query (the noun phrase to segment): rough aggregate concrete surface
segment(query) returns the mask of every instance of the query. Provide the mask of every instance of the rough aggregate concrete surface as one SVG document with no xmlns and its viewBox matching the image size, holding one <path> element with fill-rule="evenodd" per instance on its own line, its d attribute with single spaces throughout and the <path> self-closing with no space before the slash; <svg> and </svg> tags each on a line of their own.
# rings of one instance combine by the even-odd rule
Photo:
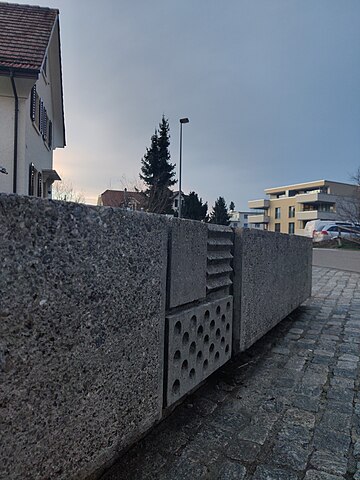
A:
<svg viewBox="0 0 360 480">
<path fill-rule="evenodd" d="M 311 295 L 311 279 L 312 241 L 308 238 L 271 232 L 260 231 L 252 229 L 236 229 L 234 247 L 234 330 L 234 352 L 244 351 L 296 308 Z"/>
<path fill-rule="evenodd" d="M 313 268 L 313 296 L 244 353 L 239 355 L 211 377 L 164 421 L 124 456 L 103 476 L 101 480 L 328 480 L 360 480 L 360 274 L 321 268 Z"/>
<path fill-rule="evenodd" d="M 206 275 L 207 253 L 207 236 L 208 232 L 207 225 L 201 222 L 175 218 L 169 221 L 170 236 L 169 247 L 170 252 L 169 277 L 169 290 L 168 294 L 169 302 L 169 308 L 172 308 L 205 298 L 206 294 Z"/>
<path fill-rule="evenodd" d="M 1 266 L 0 289 L 0 347 L 1 383 L 0 387 L 2 428 L 1 439 L 0 478 L 9 480 L 66 479 L 85 478 L 109 461 L 115 453 L 132 442 L 160 417 L 162 401 L 163 339 L 165 308 L 163 294 L 165 290 L 167 247 L 167 221 L 159 216 L 128 212 L 118 209 L 95 207 L 9 195 L 0 195 L 0 254 Z"/>
</svg>

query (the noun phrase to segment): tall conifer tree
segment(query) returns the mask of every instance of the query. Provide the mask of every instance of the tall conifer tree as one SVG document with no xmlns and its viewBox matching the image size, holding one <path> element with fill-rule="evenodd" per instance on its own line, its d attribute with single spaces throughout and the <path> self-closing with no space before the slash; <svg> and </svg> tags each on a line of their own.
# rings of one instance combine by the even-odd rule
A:
<svg viewBox="0 0 360 480">
<path fill-rule="evenodd" d="M 228 213 L 227 207 L 224 198 L 220 196 L 216 201 L 212 211 L 210 215 L 210 219 L 209 222 L 212 223 L 222 225 L 229 225 L 230 221 L 230 217 Z"/>
<path fill-rule="evenodd" d="M 172 200 L 171 202 L 172 193 L 170 187 L 176 183 L 175 176 L 175 165 L 170 163 L 170 154 L 169 147 L 170 143 L 169 124 L 168 120 L 163 116 L 159 126 L 159 130 L 155 132 L 151 139 L 151 146 L 147 149 L 146 153 L 142 159 L 142 164 L 140 178 L 144 181 L 147 186 L 146 194 L 148 201 L 147 211 L 155 213 L 172 213 Z"/>
</svg>

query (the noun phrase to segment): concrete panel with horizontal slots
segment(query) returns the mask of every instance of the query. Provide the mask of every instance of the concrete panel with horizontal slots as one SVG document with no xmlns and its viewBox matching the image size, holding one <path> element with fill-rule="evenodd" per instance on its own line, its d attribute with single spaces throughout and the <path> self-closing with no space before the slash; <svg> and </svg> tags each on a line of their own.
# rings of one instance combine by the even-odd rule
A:
<svg viewBox="0 0 360 480">
<path fill-rule="evenodd" d="M 206 294 L 207 229 L 207 225 L 201 222 L 174 218 L 169 221 L 169 255 L 168 278 L 168 307 L 172 308 L 205 298 Z"/>
<path fill-rule="evenodd" d="M 235 353 L 247 349 L 295 309 L 311 295 L 312 245 L 312 240 L 304 237 L 249 229 L 236 229 L 235 234 L 233 267 L 234 271 L 234 282 L 233 286 L 234 302 L 234 340 L 233 347 Z"/>
<path fill-rule="evenodd" d="M 166 321 L 166 335 L 167 341 L 166 350 L 166 368 L 165 406 L 171 405 L 193 389 L 207 377 L 230 359 L 231 355 L 232 329 L 232 295 L 227 297 L 202 304 L 167 316 Z"/>
</svg>

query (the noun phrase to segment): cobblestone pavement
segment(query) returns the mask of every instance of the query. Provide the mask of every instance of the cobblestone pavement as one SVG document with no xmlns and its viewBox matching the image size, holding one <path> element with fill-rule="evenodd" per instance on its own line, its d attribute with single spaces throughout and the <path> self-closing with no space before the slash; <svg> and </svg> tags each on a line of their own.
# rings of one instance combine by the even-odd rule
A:
<svg viewBox="0 0 360 480">
<path fill-rule="evenodd" d="M 167 480 L 198 479 L 315 480 L 360 479 L 360 402 L 359 379 L 360 333 L 360 274 L 320 268 L 313 268 L 313 297 L 245 353 L 228 363 L 221 371 L 209 378 L 207 382 L 130 451 L 103 476 L 103 480 L 133 480 L 152 479 Z"/>
</svg>

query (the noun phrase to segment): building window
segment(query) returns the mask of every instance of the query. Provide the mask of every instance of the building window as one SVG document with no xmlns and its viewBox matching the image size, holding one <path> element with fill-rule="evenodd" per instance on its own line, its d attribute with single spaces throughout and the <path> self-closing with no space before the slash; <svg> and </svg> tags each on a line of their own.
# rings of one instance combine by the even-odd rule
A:
<svg viewBox="0 0 360 480">
<path fill-rule="evenodd" d="M 290 234 L 294 234 L 295 232 L 294 233 L 295 228 L 295 224 L 294 222 L 290 222 L 288 226 L 288 233 Z"/>
<path fill-rule="evenodd" d="M 42 197 L 43 193 L 42 173 L 38 172 L 37 177 L 37 191 L 36 193 L 38 197 Z"/>
<path fill-rule="evenodd" d="M 280 219 L 281 217 L 281 211 L 280 207 L 276 207 L 275 210 L 275 219 Z"/>
<path fill-rule="evenodd" d="M 30 196 L 34 196 L 36 191 L 36 181 L 37 171 L 33 163 L 31 163 L 29 167 L 29 192 L 28 192 Z"/>
<path fill-rule="evenodd" d="M 178 199 L 175 199 L 175 203 L 174 201 L 175 205 L 175 208 L 178 208 Z"/>
<path fill-rule="evenodd" d="M 294 218 L 295 216 L 295 206 L 289 206 L 289 218 Z"/>
<path fill-rule="evenodd" d="M 43 102 L 37 93 L 36 86 L 35 84 L 31 90 L 30 105 L 30 117 L 35 126 L 42 136 L 48 147 L 50 149 L 52 148 L 53 126 L 47 114 L 47 112 Z"/>
<path fill-rule="evenodd" d="M 280 232 L 280 223 L 275 223 L 275 232 Z"/>
<path fill-rule="evenodd" d="M 244 228 L 248 228 L 248 223 L 244 223 Z"/>
<path fill-rule="evenodd" d="M 258 223 L 256 223 L 255 226 L 255 228 L 260 228 L 260 224 Z"/>
<path fill-rule="evenodd" d="M 247 220 L 248 219 L 248 215 L 246 214 L 244 214 L 244 219 Z"/>
</svg>

